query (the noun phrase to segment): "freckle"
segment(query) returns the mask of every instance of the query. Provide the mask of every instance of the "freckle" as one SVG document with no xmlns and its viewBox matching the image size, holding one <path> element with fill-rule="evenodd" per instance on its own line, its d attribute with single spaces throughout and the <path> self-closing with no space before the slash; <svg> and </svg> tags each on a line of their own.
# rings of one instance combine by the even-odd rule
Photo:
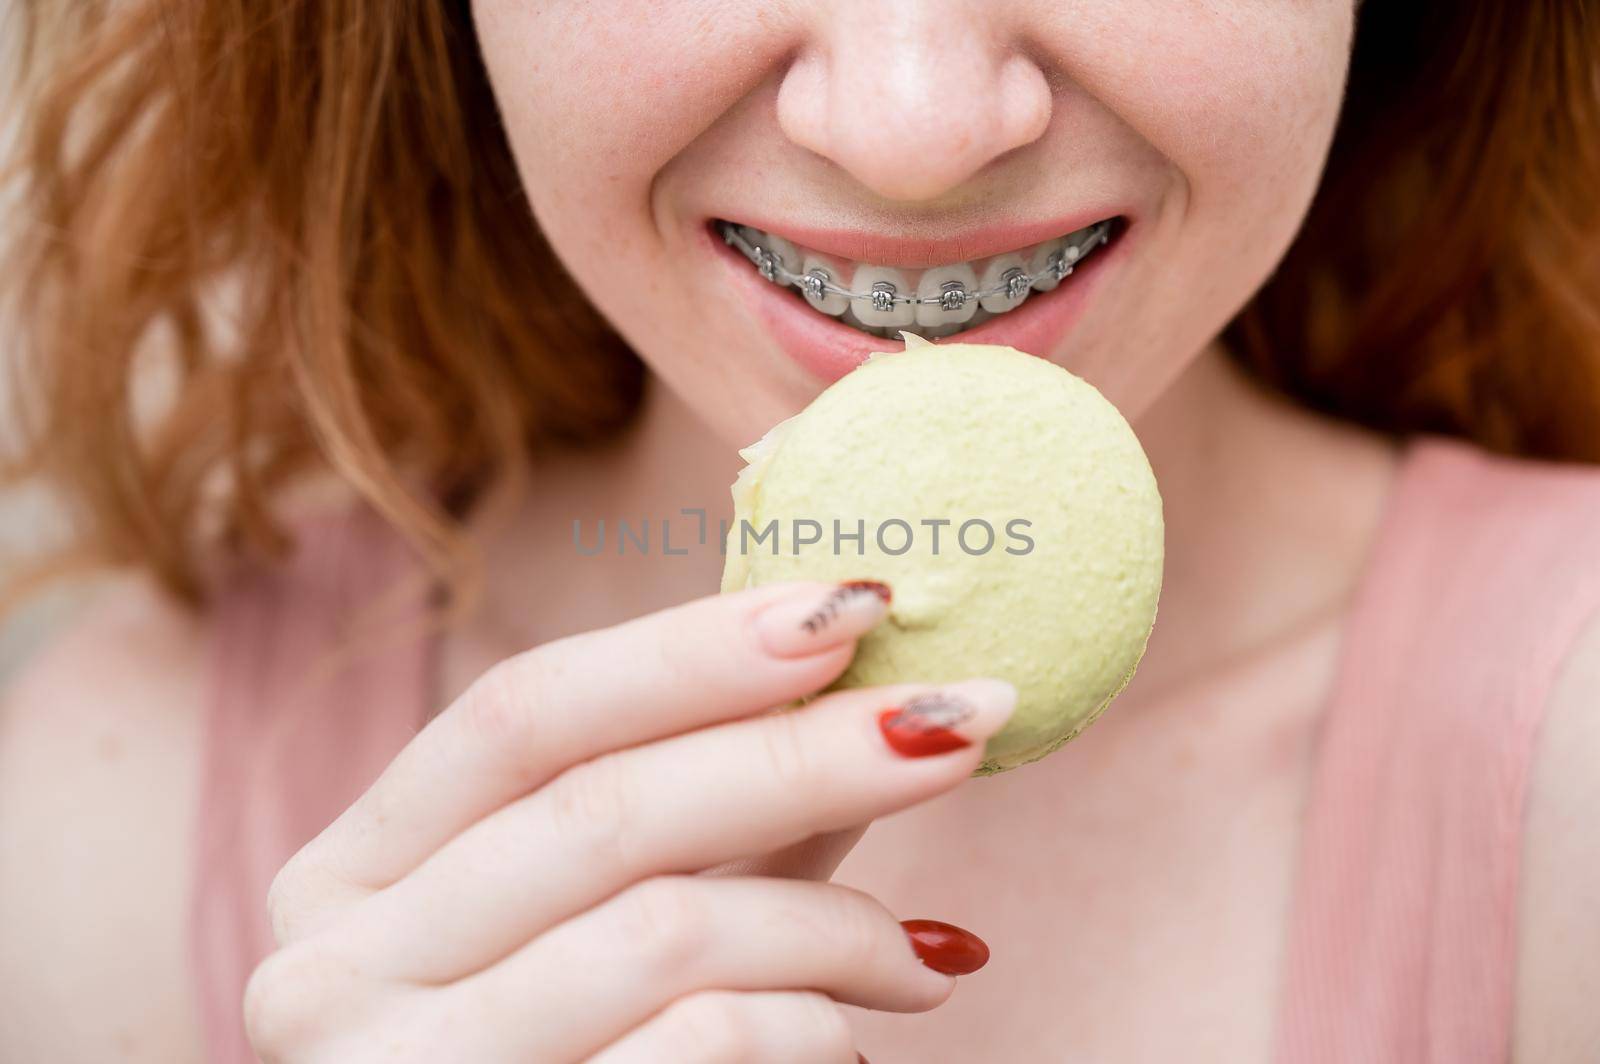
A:
<svg viewBox="0 0 1600 1064">
<path fill-rule="evenodd" d="M 96 752 L 100 759 L 107 762 L 115 762 L 122 756 L 124 745 L 121 737 L 113 734 L 101 736 L 96 745 Z"/>
</svg>

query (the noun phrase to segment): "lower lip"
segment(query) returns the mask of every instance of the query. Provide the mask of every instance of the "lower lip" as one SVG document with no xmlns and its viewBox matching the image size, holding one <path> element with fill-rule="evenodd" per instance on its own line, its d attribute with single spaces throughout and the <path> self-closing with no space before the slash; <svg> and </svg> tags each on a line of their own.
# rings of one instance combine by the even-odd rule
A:
<svg viewBox="0 0 1600 1064">
<path fill-rule="evenodd" d="M 708 250 L 726 264 L 732 283 L 758 317 L 765 322 L 786 354 L 813 375 L 828 383 L 842 378 L 873 353 L 899 348 L 900 341 L 876 337 L 862 332 L 811 308 L 790 289 L 764 280 L 740 252 L 725 242 L 709 223 L 699 229 Z M 1002 345 L 1045 357 L 1066 339 L 1086 309 L 1101 275 L 1120 257 L 1133 227 L 1123 220 L 1117 237 L 1075 268 L 1073 273 L 1049 293 L 1033 292 L 1019 309 L 1006 312 L 976 327 L 947 338 L 950 342 Z"/>
</svg>

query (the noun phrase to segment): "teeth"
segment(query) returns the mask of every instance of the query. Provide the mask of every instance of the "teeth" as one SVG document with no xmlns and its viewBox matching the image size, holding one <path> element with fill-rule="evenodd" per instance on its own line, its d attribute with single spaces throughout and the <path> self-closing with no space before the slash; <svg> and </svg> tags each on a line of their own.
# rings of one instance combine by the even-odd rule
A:
<svg viewBox="0 0 1600 1064">
<path fill-rule="evenodd" d="M 1008 272 L 1014 269 L 1027 272 L 1026 260 L 1019 253 L 1008 253 L 991 259 L 980 278 L 978 288 L 982 291 L 991 291 L 1004 283 Z M 1023 303 L 1031 290 L 1030 285 L 1018 285 L 1020 290 L 1014 299 L 1003 292 L 984 296 L 981 301 L 982 310 L 995 314 L 1015 309 Z"/>
<path fill-rule="evenodd" d="M 850 301 L 846 308 L 839 316 L 841 321 L 856 328 L 871 332 L 877 335 L 881 335 L 876 327 L 870 326 L 856 315 L 854 302 Z"/>
<path fill-rule="evenodd" d="M 915 321 L 920 326 L 942 326 L 963 324 L 970 320 L 978 309 L 978 300 L 971 295 L 978 291 L 977 274 L 969 264 L 961 264 L 925 270 L 918 283 L 917 294 L 920 300 L 941 299 L 942 303 L 919 302 L 915 309 Z"/>
<path fill-rule="evenodd" d="M 763 252 L 767 257 L 764 262 L 776 263 L 791 272 L 796 272 L 801 261 L 800 253 L 796 245 L 780 236 L 765 233 L 744 225 L 739 231 L 741 236 L 755 248 Z M 765 268 L 762 263 L 757 263 L 758 268 L 769 281 L 776 281 L 776 275 Z"/>
<path fill-rule="evenodd" d="M 1109 229 L 1105 227 L 1093 226 L 1064 238 L 1063 260 L 1066 265 L 1073 266 L 1091 252 L 1109 240 Z"/>
<path fill-rule="evenodd" d="M 820 298 L 801 285 L 801 289 L 807 301 L 814 309 L 831 316 L 838 316 L 844 313 L 851 303 L 847 296 L 834 292 L 824 292 Z M 801 274 L 819 276 L 825 281 L 835 284 L 841 284 L 831 267 L 818 257 L 808 255 L 802 261 Z"/>
<path fill-rule="evenodd" d="M 857 294 L 875 293 L 875 299 L 856 299 L 852 301 L 854 313 L 864 324 L 882 327 L 911 325 L 915 320 L 915 311 L 911 304 L 889 300 L 893 295 L 908 296 L 913 290 L 901 271 L 889 267 L 862 265 L 857 267 L 850 283 L 851 291 Z"/>
<path fill-rule="evenodd" d="M 1028 272 L 1033 279 L 1032 290 L 1040 292 L 1049 292 L 1059 285 L 1060 279 L 1053 268 L 1053 260 L 1066 243 L 1064 239 L 1043 242 L 1034 249 L 1028 261 Z"/>
<path fill-rule="evenodd" d="M 902 329 L 933 339 L 954 335 L 1022 305 L 1033 292 L 1051 292 L 1085 258 L 1109 241 L 1110 223 L 1103 223 L 1017 251 L 993 256 L 979 264 L 959 263 L 918 271 L 903 271 L 892 267 L 843 263 L 800 248 L 784 238 L 749 227 L 721 223 L 723 237 L 755 265 L 760 274 L 775 284 L 793 288 L 813 309 L 880 338 L 897 339 Z"/>
<path fill-rule="evenodd" d="M 923 326 L 919 325 L 914 331 L 927 339 L 937 339 L 946 337 L 962 331 L 966 327 L 965 323 L 948 323 L 950 324 Z"/>
</svg>

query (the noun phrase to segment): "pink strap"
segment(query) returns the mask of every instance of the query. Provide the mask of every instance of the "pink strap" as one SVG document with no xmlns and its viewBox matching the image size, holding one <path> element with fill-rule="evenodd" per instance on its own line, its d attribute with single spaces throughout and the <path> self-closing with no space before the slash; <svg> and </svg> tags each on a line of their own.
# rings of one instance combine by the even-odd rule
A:
<svg viewBox="0 0 1600 1064">
<path fill-rule="evenodd" d="M 423 586 L 398 539 L 369 511 L 353 510 L 312 519 L 299 528 L 296 555 L 280 569 L 242 568 L 230 575 L 216 605 L 210 701 L 191 914 L 191 947 L 208 1061 L 224 1064 L 257 1060 L 243 1033 L 242 997 L 248 976 L 274 946 L 264 901 L 276 870 L 362 792 L 426 719 L 433 641 L 423 629 Z"/>
<path fill-rule="evenodd" d="M 1564 655 L 1600 605 L 1600 468 L 1503 460 L 1442 437 L 1415 440 L 1351 618 L 1341 674 L 1325 720 L 1303 843 L 1277 1057 L 1290 1064 L 1485 1064 L 1507 1060 L 1512 1020 L 1516 895 L 1527 778 L 1541 717 Z"/>
</svg>

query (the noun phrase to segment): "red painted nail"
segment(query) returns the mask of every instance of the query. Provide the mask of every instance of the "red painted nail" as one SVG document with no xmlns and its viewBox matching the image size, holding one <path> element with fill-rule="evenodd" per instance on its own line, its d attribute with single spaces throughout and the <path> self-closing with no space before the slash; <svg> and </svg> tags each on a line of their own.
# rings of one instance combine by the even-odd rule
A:
<svg viewBox="0 0 1600 1064">
<path fill-rule="evenodd" d="M 928 967 L 947 975 L 957 976 L 970 974 L 982 968 L 989 961 L 990 951 L 986 944 L 974 934 L 959 927 L 939 921 L 923 919 L 901 921 L 919 959 Z"/>
<path fill-rule="evenodd" d="M 909 699 L 903 706 L 882 711 L 878 718 L 880 728 L 889 746 L 902 756 L 919 757 L 941 754 L 969 746 L 971 741 L 952 729 L 974 716 L 973 706 L 939 691 Z"/>
<path fill-rule="evenodd" d="M 873 580 L 850 580 L 839 585 L 842 591 L 869 591 L 876 595 L 886 604 L 892 603 L 892 590 L 888 584 Z"/>
</svg>

